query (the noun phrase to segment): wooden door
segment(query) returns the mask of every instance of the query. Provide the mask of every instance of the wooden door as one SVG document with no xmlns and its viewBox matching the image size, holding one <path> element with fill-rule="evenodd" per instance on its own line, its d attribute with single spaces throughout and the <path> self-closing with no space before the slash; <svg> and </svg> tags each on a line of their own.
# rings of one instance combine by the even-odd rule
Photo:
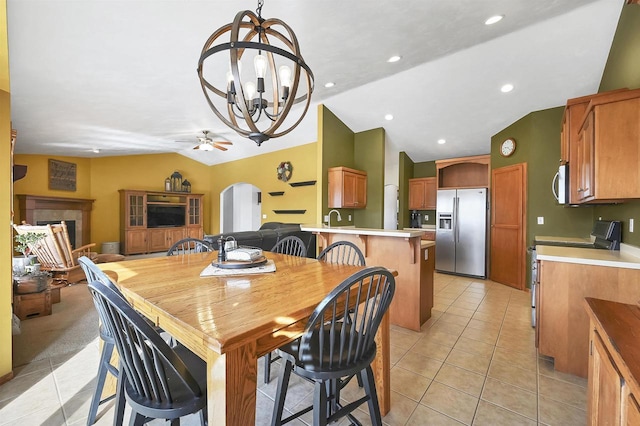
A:
<svg viewBox="0 0 640 426">
<path fill-rule="evenodd" d="M 526 273 L 526 249 L 525 245 L 526 225 L 525 219 L 526 211 L 526 197 L 527 173 L 526 162 L 492 170 L 491 212 L 490 279 L 497 282 L 519 289 L 524 290 Z"/>
</svg>

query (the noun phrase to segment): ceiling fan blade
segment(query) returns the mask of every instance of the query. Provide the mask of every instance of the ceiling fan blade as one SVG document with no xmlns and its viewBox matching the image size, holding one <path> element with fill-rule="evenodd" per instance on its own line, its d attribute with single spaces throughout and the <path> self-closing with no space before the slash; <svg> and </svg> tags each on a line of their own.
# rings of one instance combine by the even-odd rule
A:
<svg viewBox="0 0 640 426">
<path fill-rule="evenodd" d="M 223 151 L 227 151 L 228 149 L 222 146 L 220 146 L 216 143 L 214 143 L 214 147 L 218 149 Z"/>
<path fill-rule="evenodd" d="M 233 143 L 229 141 L 215 141 L 214 144 L 231 145 L 233 145 Z"/>
</svg>

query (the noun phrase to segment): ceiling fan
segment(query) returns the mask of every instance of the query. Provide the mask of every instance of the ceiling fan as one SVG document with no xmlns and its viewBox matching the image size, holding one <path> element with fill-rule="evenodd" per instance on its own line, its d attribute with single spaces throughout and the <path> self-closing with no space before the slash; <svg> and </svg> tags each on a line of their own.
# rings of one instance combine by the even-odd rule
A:
<svg viewBox="0 0 640 426">
<path fill-rule="evenodd" d="M 214 140 L 209 136 L 210 132 L 207 130 L 202 130 L 203 136 L 196 137 L 200 143 L 193 147 L 194 150 L 211 151 L 215 148 L 223 151 L 227 151 L 229 149 L 224 145 L 233 145 L 233 143 L 229 141 L 221 140 Z"/>
</svg>

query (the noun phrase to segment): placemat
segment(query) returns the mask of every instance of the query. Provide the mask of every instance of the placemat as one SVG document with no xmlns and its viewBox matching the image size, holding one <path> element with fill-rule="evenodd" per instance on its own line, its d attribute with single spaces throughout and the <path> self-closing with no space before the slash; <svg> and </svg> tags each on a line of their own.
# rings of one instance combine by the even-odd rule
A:
<svg viewBox="0 0 640 426">
<path fill-rule="evenodd" d="M 255 267 L 251 268 L 237 269 L 225 269 L 216 267 L 212 265 L 209 265 L 201 272 L 200 277 L 217 276 L 229 276 L 238 275 L 257 274 L 262 273 L 275 272 L 276 268 L 275 264 L 273 260 L 268 260 L 265 264 Z"/>
</svg>

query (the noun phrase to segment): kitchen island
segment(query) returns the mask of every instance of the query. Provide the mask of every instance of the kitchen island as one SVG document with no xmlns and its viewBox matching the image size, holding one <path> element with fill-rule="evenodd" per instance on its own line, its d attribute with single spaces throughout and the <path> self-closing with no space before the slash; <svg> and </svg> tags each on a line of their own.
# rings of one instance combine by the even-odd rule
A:
<svg viewBox="0 0 640 426">
<path fill-rule="evenodd" d="M 321 249 L 336 241 L 349 241 L 357 245 L 364 255 L 367 266 L 382 266 L 388 269 L 397 271 L 395 294 L 389 312 L 391 324 L 414 330 L 419 331 L 422 324 L 430 318 L 433 305 L 433 292 L 435 257 L 435 242 L 421 240 L 424 231 L 418 230 L 387 230 L 367 228 L 343 227 L 327 227 L 323 225 L 301 225 L 301 230 L 312 232 L 316 235 Z"/>
</svg>

